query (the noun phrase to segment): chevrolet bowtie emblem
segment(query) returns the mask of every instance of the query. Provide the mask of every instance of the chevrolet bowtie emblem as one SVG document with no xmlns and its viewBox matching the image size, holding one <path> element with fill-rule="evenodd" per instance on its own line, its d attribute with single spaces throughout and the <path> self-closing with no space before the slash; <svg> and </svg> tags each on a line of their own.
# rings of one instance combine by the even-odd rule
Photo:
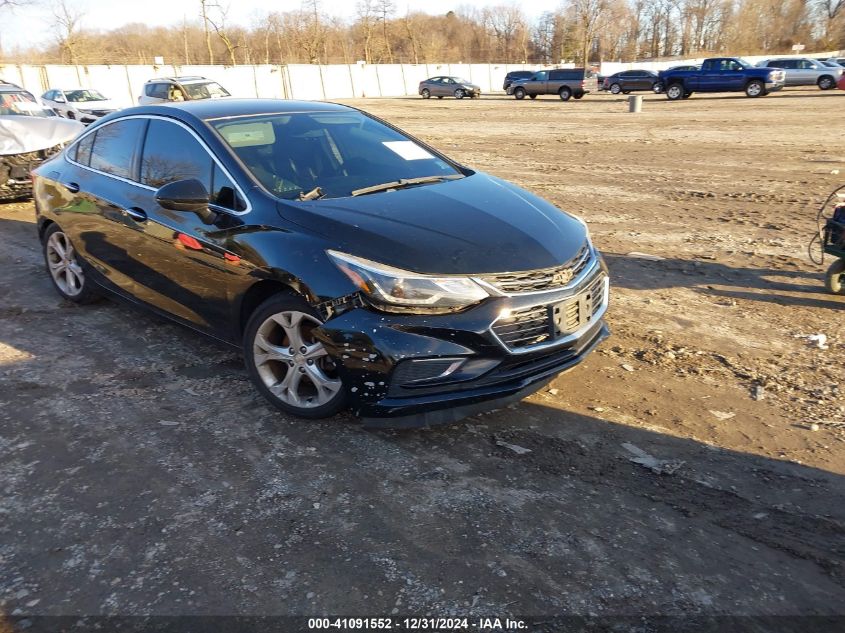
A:
<svg viewBox="0 0 845 633">
<path fill-rule="evenodd" d="M 564 269 L 554 273 L 552 280 L 554 285 L 564 285 L 568 283 L 573 278 L 573 273 L 571 269 Z"/>
</svg>

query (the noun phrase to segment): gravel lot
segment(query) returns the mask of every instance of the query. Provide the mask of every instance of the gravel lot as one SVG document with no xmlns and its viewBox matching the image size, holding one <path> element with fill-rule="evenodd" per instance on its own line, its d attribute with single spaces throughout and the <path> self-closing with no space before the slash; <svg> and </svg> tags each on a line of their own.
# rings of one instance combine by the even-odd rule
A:
<svg viewBox="0 0 845 633">
<path fill-rule="evenodd" d="M 100 614 L 406 615 L 845 615 L 845 403 L 840 395 L 845 339 L 839 333 L 845 298 L 824 294 L 822 270 L 805 255 L 818 205 L 845 176 L 845 129 L 840 124 L 845 92 L 788 90 L 762 99 L 696 95 L 680 104 L 647 95 L 642 115 L 629 115 L 625 98 L 599 95 L 563 104 L 558 98 L 455 100 L 386 99 L 349 102 L 399 125 L 467 164 L 511 180 L 584 217 L 608 260 L 614 283 L 609 321 L 614 335 L 588 361 L 519 405 L 442 428 L 408 432 L 368 432 L 347 416 L 316 423 L 287 418 L 266 405 L 250 385 L 237 353 L 173 324 L 109 301 L 82 308 L 59 301 L 44 270 L 30 202 L 0 205 L 0 611 L 10 616 Z M 815 347 L 806 336 L 826 333 L 829 349 Z M 655 262 L 629 253 L 659 255 Z"/>
</svg>

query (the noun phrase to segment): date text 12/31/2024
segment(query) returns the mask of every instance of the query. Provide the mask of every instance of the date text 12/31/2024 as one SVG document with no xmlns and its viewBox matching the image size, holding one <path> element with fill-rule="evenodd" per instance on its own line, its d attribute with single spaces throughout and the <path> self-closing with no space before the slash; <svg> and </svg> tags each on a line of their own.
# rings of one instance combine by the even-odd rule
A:
<svg viewBox="0 0 845 633">
<path fill-rule="evenodd" d="M 523 620 L 507 618 L 486 617 L 474 618 L 435 618 L 431 617 L 419 618 L 406 618 L 389 617 L 385 618 L 308 618 L 308 630 L 361 631 L 371 630 L 418 631 L 462 631 L 466 630 L 489 631 L 517 631 L 526 630 L 527 625 Z"/>
</svg>

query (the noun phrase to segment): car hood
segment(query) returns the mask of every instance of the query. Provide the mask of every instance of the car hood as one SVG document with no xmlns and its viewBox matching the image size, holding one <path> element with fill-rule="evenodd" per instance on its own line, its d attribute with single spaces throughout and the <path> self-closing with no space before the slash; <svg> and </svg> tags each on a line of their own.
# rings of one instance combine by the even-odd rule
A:
<svg viewBox="0 0 845 633">
<path fill-rule="evenodd" d="M 546 201 L 506 181 L 480 173 L 457 180 L 361 196 L 302 202 L 279 202 L 279 212 L 283 217 L 327 239 L 336 250 L 414 272 L 444 274 L 473 274 L 529 270 L 556 266 L 574 257 L 587 238 L 585 225 Z"/>
<path fill-rule="evenodd" d="M 81 123 L 55 116 L 49 117 L 37 117 L 14 115 L 1 115 L 0 120 L 0 155 L 9 155 L 32 152 L 53 147 L 58 144 L 68 142 L 85 129 Z"/>
</svg>

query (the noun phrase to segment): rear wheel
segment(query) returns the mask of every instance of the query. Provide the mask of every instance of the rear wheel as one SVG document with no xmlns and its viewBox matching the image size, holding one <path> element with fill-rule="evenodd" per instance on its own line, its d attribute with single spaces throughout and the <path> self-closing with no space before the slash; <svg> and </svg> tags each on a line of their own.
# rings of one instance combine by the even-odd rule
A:
<svg viewBox="0 0 845 633">
<path fill-rule="evenodd" d="M 825 285 L 828 292 L 835 294 L 845 294 L 845 259 L 836 259 L 827 270 L 825 281 Z"/>
<path fill-rule="evenodd" d="M 579 93 L 574 93 L 573 96 L 576 100 L 578 100 L 582 99 L 585 95 L 585 93 L 581 92 L 577 92 Z"/>
<path fill-rule="evenodd" d="M 535 98 L 536 100 L 537 96 L 536 94 L 533 94 L 529 95 L 530 99 L 534 100 Z"/>
<path fill-rule="evenodd" d="M 678 100 L 684 98 L 685 92 L 683 85 L 679 83 L 674 83 L 669 85 L 666 89 L 665 94 L 669 100 Z"/>
<path fill-rule="evenodd" d="M 568 101 L 572 96 L 572 92 L 569 88 L 564 86 L 559 91 L 559 95 L 560 99 L 564 101 Z"/>
<path fill-rule="evenodd" d="M 655 94 L 659 94 L 663 91 L 663 87 L 662 82 L 655 82 L 652 87 L 652 89 Z"/>
<path fill-rule="evenodd" d="M 464 90 L 462 89 L 456 89 L 454 93 L 455 98 L 459 100 L 464 98 L 465 94 Z"/>
<path fill-rule="evenodd" d="M 615 95 L 618 95 L 621 91 L 622 93 L 621 87 L 618 83 L 615 83 L 610 86 L 610 92 Z"/>
<path fill-rule="evenodd" d="M 424 89 L 421 91 L 421 95 L 423 99 L 429 99 L 431 95 L 429 89 Z"/>
<path fill-rule="evenodd" d="M 99 298 L 90 281 L 86 277 L 82 268 L 80 260 L 70 240 L 57 224 L 52 224 L 46 231 L 43 237 L 43 252 L 47 268 L 55 288 L 63 298 L 80 304 L 89 303 Z"/>
<path fill-rule="evenodd" d="M 691 97 L 693 93 L 691 92 L 685 92 L 683 96 L 683 99 L 687 99 Z"/>
<path fill-rule="evenodd" d="M 817 86 L 822 90 L 829 90 L 836 87 L 836 83 L 832 76 L 823 76 L 818 79 Z"/>
<path fill-rule="evenodd" d="M 623 94 L 628 95 L 631 93 L 631 90 L 623 90 Z"/>
<path fill-rule="evenodd" d="M 244 355 L 250 376 L 258 390 L 277 408 L 300 417 L 314 419 L 328 417 L 340 411 L 346 404 L 346 393 L 334 362 L 329 356 L 322 343 L 315 338 L 313 333 L 322 323 L 312 308 L 300 297 L 280 294 L 268 299 L 257 308 L 248 321 L 243 342 Z"/>
<path fill-rule="evenodd" d="M 761 96 L 765 94 L 765 87 L 762 81 L 758 80 L 751 80 L 747 85 L 745 89 L 745 93 L 747 97 L 754 98 Z"/>
<path fill-rule="evenodd" d="M 525 88 L 517 87 L 513 92 L 514 96 L 517 100 L 521 100 L 525 98 L 527 92 L 523 89 Z M 532 95 L 532 98 L 536 98 L 536 95 Z"/>
</svg>

